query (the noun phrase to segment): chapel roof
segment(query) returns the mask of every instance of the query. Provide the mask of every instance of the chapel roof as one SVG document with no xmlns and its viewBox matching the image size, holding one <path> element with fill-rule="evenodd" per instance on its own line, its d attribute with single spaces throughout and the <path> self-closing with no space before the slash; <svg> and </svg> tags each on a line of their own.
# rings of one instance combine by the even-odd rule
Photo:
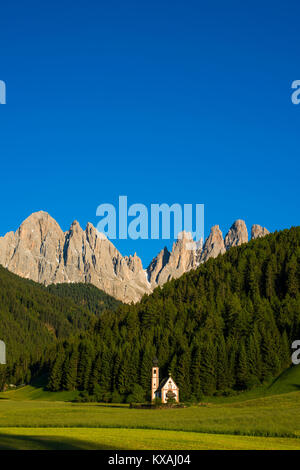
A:
<svg viewBox="0 0 300 470">
<path fill-rule="evenodd" d="M 177 388 L 178 390 L 179 388 L 172 377 L 170 376 L 169 376 L 165 378 L 161 380 L 161 381 L 157 390 L 161 390 L 166 384 L 169 380 L 172 380 L 175 385 Z"/>
</svg>

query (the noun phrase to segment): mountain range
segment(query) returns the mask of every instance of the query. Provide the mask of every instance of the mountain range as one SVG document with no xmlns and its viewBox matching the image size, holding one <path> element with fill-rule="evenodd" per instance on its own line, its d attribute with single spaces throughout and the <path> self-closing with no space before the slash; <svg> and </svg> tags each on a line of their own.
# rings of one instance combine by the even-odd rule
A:
<svg viewBox="0 0 300 470">
<path fill-rule="evenodd" d="M 109 240 L 89 222 L 84 231 L 77 221 L 73 222 L 69 230 L 64 233 L 57 222 L 46 212 L 40 211 L 32 214 L 22 223 L 16 232 L 9 232 L 4 237 L 0 237 L 0 264 L 12 272 L 22 277 L 47 285 L 65 283 L 88 283 L 94 285 L 108 294 L 125 303 L 138 302 L 144 294 L 150 294 L 157 286 L 161 286 L 172 278 L 177 278 L 186 272 L 196 268 L 210 258 L 215 258 L 231 248 L 248 242 L 248 232 L 244 220 L 235 221 L 224 238 L 218 225 L 213 226 L 204 244 L 200 241 L 195 243 L 188 232 L 182 232 L 174 243 L 171 252 L 165 247 L 152 261 L 149 266 L 145 269 L 140 258 L 135 254 L 131 256 L 123 256 Z M 251 239 L 260 238 L 269 233 L 267 229 L 258 225 L 253 225 L 251 231 Z"/>
</svg>

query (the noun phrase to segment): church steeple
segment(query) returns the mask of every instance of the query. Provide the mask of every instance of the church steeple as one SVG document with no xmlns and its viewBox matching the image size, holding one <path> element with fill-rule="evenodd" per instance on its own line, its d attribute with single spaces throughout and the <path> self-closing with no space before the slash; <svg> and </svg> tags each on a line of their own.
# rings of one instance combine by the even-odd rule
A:
<svg viewBox="0 0 300 470">
<path fill-rule="evenodd" d="M 152 374 L 152 378 L 151 397 L 152 402 L 155 398 L 155 393 L 159 386 L 159 374 L 158 359 L 155 357 L 153 360 Z"/>
</svg>

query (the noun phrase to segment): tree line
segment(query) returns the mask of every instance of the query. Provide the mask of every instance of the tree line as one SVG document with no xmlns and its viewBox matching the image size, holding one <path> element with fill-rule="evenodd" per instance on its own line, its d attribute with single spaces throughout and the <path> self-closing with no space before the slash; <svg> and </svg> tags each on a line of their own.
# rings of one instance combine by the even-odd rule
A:
<svg viewBox="0 0 300 470">
<path fill-rule="evenodd" d="M 37 283 L 18 277 L 0 265 L 0 339 L 6 343 L 7 355 L 7 366 L 0 365 L 0 390 L 4 388 L 5 384 L 13 384 L 17 385 L 30 382 L 32 378 L 49 370 L 49 366 L 56 351 L 56 345 L 65 339 L 75 337 L 81 332 L 88 332 L 93 328 L 102 312 L 107 308 L 113 309 L 120 305 L 118 301 L 93 286 L 87 285 L 66 285 L 45 287 Z"/>
<path fill-rule="evenodd" d="M 225 254 L 202 264 L 197 270 L 186 273 L 179 279 L 170 281 L 135 305 L 122 305 L 115 311 L 105 311 L 86 334 L 70 338 L 57 346 L 55 360 L 51 362 L 48 386 L 50 390 L 81 390 L 83 399 L 111 401 L 142 401 L 149 398 L 152 361 L 154 356 L 158 356 L 161 377 L 171 373 L 179 387 L 181 400 L 200 400 L 204 395 L 227 394 L 252 388 L 274 377 L 291 364 L 291 342 L 300 337 L 300 226 L 272 234 L 231 249 Z"/>
</svg>

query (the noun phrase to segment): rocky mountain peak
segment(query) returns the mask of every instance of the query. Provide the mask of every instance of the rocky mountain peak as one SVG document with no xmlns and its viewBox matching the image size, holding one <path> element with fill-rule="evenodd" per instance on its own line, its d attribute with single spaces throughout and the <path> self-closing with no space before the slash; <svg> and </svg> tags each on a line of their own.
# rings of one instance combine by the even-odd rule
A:
<svg viewBox="0 0 300 470">
<path fill-rule="evenodd" d="M 134 272 L 142 271 L 143 269 L 142 262 L 140 258 L 138 257 L 136 253 L 134 253 L 133 257 L 131 254 L 128 258 L 127 256 L 124 257 L 130 270 Z"/>
<path fill-rule="evenodd" d="M 160 252 L 158 256 L 151 262 L 147 270 L 148 279 L 151 285 L 156 285 L 154 284 L 162 285 L 170 279 L 179 277 L 183 274 L 191 269 L 196 268 L 198 264 L 197 261 L 197 244 L 193 241 L 191 233 L 183 231 L 178 234 L 178 238 L 173 244 L 171 254 L 166 248 Z"/>
<path fill-rule="evenodd" d="M 244 221 L 242 220 L 236 220 L 231 227 L 227 234 L 225 238 L 225 246 L 226 250 L 234 246 L 237 246 L 248 242 L 248 233 L 246 225 Z"/>
<path fill-rule="evenodd" d="M 16 233 L 11 232 L 4 237 L 0 237 L 0 263 L 11 271 L 23 277 L 32 279 L 38 282 L 42 282 L 42 277 L 52 278 L 62 257 L 64 240 L 64 235 L 61 229 L 55 220 L 47 213 L 43 211 L 39 211 L 32 214 L 21 224 Z"/>
<path fill-rule="evenodd" d="M 255 223 L 252 227 L 251 232 L 251 239 L 256 239 L 262 237 L 269 234 L 270 233 L 266 228 L 256 224 Z"/>
<path fill-rule="evenodd" d="M 147 269 L 147 276 L 149 283 L 150 281 L 151 286 L 155 287 L 158 283 L 161 272 L 162 272 L 166 265 L 168 265 L 170 257 L 170 253 L 168 249 L 165 246 L 159 253 L 151 262 Z"/>
<path fill-rule="evenodd" d="M 211 228 L 210 233 L 204 244 L 202 252 L 200 258 L 201 262 L 205 262 L 210 258 L 216 258 L 220 254 L 226 253 L 225 247 L 222 233 L 218 225 L 216 225 Z"/>
<path fill-rule="evenodd" d="M 178 238 L 173 244 L 171 253 L 166 247 L 152 260 L 146 271 L 143 269 L 142 262 L 137 254 L 123 257 L 110 240 L 89 222 L 84 231 L 76 220 L 71 224 L 70 229 L 64 233 L 58 224 L 47 212 L 41 211 L 32 214 L 22 223 L 17 231 L 7 233 L 4 237 L 0 237 L 0 264 L 16 274 L 47 285 L 52 283 L 75 282 L 91 283 L 118 299 L 128 303 L 138 301 L 146 293 L 151 293 L 154 288 L 195 268 L 211 257 L 217 257 L 231 247 L 248 241 L 247 229 L 244 221 L 238 220 L 232 225 L 224 241 L 222 233 L 218 225 L 213 226 L 204 245 L 202 240 L 195 242 L 189 232 L 184 231 L 178 234 Z M 269 234 L 267 229 L 258 225 L 253 225 L 251 233 L 253 239 Z"/>
<path fill-rule="evenodd" d="M 47 213 L 43 211 L 40 211 L 33 213 L 27 218 L 23 221 L 18 230 L 19 235 L 24 234 L 26 238 L 28 233 L 35 233 L 35 230 L 39 232 L 41 236 L 46 235 L 49 231 L 53 232 L 57 231 L 62 233 L 62 232 L 57 222 Z"/>
<path fill-rule="evenodd" d="M 16 232 L 10 232 L 4 237 L 0 237 L 0 263 L 11 271 L 19 275 L 44 284 L 71 282 L 89 282 L 113 296 L 125 302 L 137 301 L 146 292 L 150 293 L 150 288 L 140 259 L 135 255 L 128 260 L 123 257 L 109 240 L 89 223 L 84 232 L 77 221 L 73 222 L 69 230 L 65 234 L 55 220 L 45 212 L 41 211 L 32 214 L 24 221 Z"/>
<path fill-rule="evenodd" d="M 177 240 L 192 240 L 192 235 L 191 233 L 184 230 L 180 232 L 179 232 L 177 236 Z"/>
</svg>

